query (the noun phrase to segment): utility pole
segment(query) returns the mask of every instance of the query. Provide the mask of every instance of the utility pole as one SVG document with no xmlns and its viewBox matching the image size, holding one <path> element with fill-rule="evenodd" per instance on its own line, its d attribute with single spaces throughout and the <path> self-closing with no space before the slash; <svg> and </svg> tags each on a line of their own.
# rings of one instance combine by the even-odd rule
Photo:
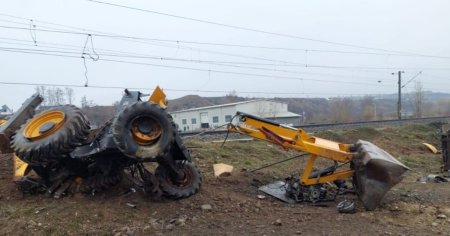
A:
<svg viewBox="0 0 450 236">
<path fill-rule="evenodd" d="M 402 86 L 401 81 L 401 74 L 405 72 L 403 71 L 399 71 L 397 72 L 398 74 L 398 102 L 397 107 L 398 119 L 400 120 L 402 119 L 401 110 L 401 104 L 402 106 L 401 99 L 401 90 Z M 392 75 L 395 75 L 395 73 L 392 73 Z"/>
</svg>

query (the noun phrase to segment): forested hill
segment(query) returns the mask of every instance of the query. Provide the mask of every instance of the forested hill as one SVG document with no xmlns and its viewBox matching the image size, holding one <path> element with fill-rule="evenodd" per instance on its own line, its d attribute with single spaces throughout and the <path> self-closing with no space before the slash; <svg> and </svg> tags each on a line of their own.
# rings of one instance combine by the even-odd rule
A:
<svg viewBox="0 0 450 236">
<path fill-rule="evenodd" d="M 302 115 L 305 114 L 305 123 L 335 123 L 357 121 L 393 119 L 397 119 L 397 96 L 386 95 L 382 97 L 373 97 L 369 96 L 361 97 L 345 97 L 323 98 L 274 98 L 275 101 L 287 103 L 289 111 Z M 444 116 L 450 115 L 450 94 L 439 94 L 429 93 L 424 96 L 420 110 L 421 111 L 417 111 L 417 106 L 413 96 L 406 94 L 403 97 L 402 107 L 403 117 L 421 117 Z M 201 97 L 197 95 L 189 95 L 177 99 L 169 100 L 168 111 L 175 111 L 198 107 L 217 105 L 257 99 L 257 98 L 242 97 L 236 96 L 212 97 Z M 93 125 L 100 126 L 115 115 L 117 109 L 113 106 L 97 106 L 92 103 L 86 105 L 82 108 Z"/>
<path fill-rule="evenodd" d="M 352 121 L 384 119 L 395 119 L 397 116 L 397 94 L 391 94 L 393 95 L 353 97 L 315 98 L 275 98 L 276 101 L 287 103 L 289 111 L 299 114 L 304 114 L 308 123 L 347 122 Z M 422 116 L 437 116 L 450 115 L 450 94 L 425 92 L 420 105 L 417 104 L 414 94 L 403 94 L 402 110 L 405 117 Z M 236 102 L 257 99 L 253 98 L 235 96 L 213 97 L 201 97 L 197 95 L 189 95 L 181 98 L 169 100 L 169 111 L 175 111 L 198 107 L 217 105 Z M 419 116 L 417 109 L 418 105 L 420 107 Z"/>
</svg>

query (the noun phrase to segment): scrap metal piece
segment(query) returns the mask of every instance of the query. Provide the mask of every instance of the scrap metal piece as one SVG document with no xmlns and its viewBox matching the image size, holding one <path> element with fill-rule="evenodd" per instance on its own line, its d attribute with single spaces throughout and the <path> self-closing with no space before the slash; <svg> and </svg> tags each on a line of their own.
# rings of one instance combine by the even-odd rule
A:
<svg viewBox="0 0 450 236">
<path fill-rule="evenodd" d="M 349 200 L 344 200 L 340 202 L 339 202 L 337 206 L 337 209 L 339 213 L 355 213 L 356 211 L 356 207 L 354 202 Z"/>
<path fill-rule="evenodd" d="M 20 181 L 16 181 L 17 186 L 20 191 L 25 194 L 33 194 L 42 193 L 46 191 L 46 187 L 44 185 L 39 179 L 35 179 L 27 176 L 24 176 Z"/>
<path fill-rule="evenodd" d="M 424 146 L 434 154 L 437 154 L 438 152 L 437 148 L 432 145 L 433 144 L 426 143 L 422 143 Z"/>
<path fill-rule="evenodd" d="M 406 171 L 411 170 L 388 153 L 377 146 L 367 141 L 359 140 L 356 144 L 357 150 L 355 156 L 352 161 L 353 168 L 355 172 L 353 180 L 356 190 L 358 196 L 367 210 L 373 210 L 379 205 L 383 197 L 389 189 L 398 183 L 402 180 Z"/>
<path fill-rule="evenodd" d="M 74 180 L 72 178 L 68 180 L 67 179 L 64 183 L 63 182 L 59 188 L 57 188 L 57 189 L 53 195 L 53 197 L 57 199 L 61 198 L 68 193 L 67 192 L 67 191 L 72 184 Z"/>
<path fill-rule="evenodd" d="M 42 103 L 43 99 L 39 94 L 34 94 L 24 102 L 17 112 L 10 116 L 8 120 L 0 126 L 0 152 L 7 153 L 12 152 L 10 145 L 10 138 L 20 127 L 23 124 L 29 119 L 33 117 L 36 107 Z"/>
<path fill-rule="evenodd" d="M 276 181 L 276 182 L 266 185 L 260 187 L 258 190 L 263 192 L 280 200 L 287 203 L 292 204 L 296 203 L 296 201 L 295 200 L 288 197 L 287 198 L 286 191 L 287 187 L 286 182 L 282 181 Z"/>
</svg>

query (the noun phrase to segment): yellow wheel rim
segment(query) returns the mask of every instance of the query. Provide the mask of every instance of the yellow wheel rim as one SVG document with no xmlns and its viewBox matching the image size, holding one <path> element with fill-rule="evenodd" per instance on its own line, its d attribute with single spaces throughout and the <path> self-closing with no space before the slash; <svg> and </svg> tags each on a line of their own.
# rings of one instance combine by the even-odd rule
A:
<svg viewBox="0 0 450 236">
<path fill-rule="evenodd" d="M 54 133 L 61 128 L 65 121 L 65 116 L 64 112 L 60 111 L 48 111 L 34 118 L 28 123 L 23 132 L 24 137 L 30 140 L 37 140 L 45 138 Z"/>
<path fill-rule="evenodd" d="M 162 133 L 162 129 L 160 125 L 153 119 L 149 117 L 139 117 L 132 122 L 131 130 L 132 134 L 132 137 L 135 142 L 141 145 L 150 145 L 156 142 L 161 135 Z"/>
</svg>

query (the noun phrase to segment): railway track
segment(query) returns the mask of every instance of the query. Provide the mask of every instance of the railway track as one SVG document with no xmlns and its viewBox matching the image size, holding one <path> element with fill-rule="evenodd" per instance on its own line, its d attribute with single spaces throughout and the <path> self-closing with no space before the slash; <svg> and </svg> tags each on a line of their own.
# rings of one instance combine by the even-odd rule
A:
<svg viewBox="0 0 450 236">
<path fill-rule="evenodd" d="M 299 126 L 293 126 L 296 128 L 301 128 L 306 131 L 311 132 L 323 130 L 344 129 L 351 129 L 365 127 L 379 128 L 381 127 L 396 126 L 412 124 L 437 123 L 450 123 L 450 116 L 446 116 L 442 117 L 437 117 L 417 118 L 413 118 L 398 120 L 387 120 L 367 121 L 363 121 L 343 123 L 316 124 L 311 124 Z M 204 130 L 185 132 L 180 132 L 181 136 L 186 136 L 216 134 L 223 134 L 228 131 L 224 128 L 221 129 L 213 130 L 214 129 L 208 130 L 202 129 Z"/>
</svg>

